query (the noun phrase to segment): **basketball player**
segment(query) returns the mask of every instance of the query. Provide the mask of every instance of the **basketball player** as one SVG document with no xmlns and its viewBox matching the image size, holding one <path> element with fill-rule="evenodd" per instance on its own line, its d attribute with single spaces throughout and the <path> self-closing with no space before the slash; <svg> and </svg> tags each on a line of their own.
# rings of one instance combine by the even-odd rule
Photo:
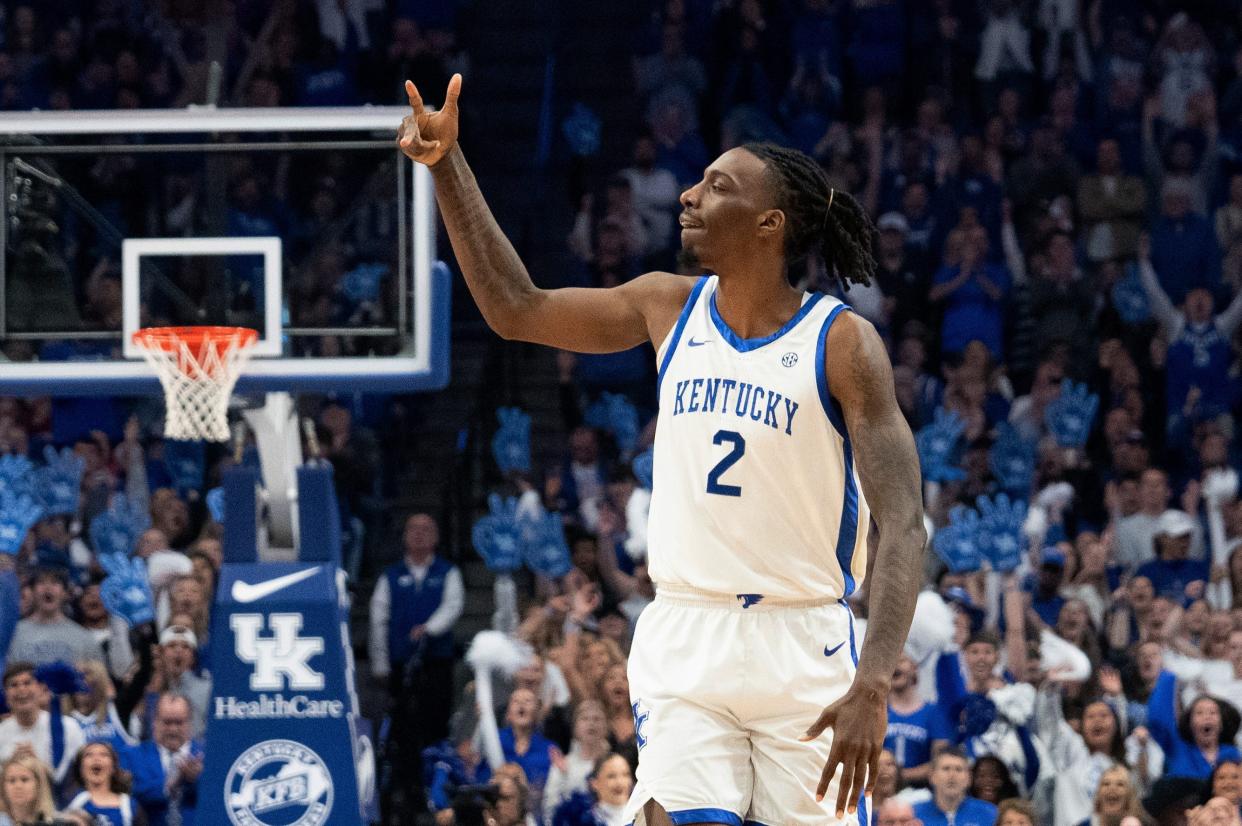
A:
<svg viewBox="0 0 1242 826">
<path fill-rule="evenodd" d="M 769 826 L 867 820 L 863 793 L 873 787 L 886 730 L 886 699 L 921 585 L 924 544 L 919 469 L 913 438 L 897 406 L 888 355 L 873 327 L 834 298 L 793 290 L 787 277 L 788 265 L 817 251 L 840 278 L 864 281 L 873 270 L 870 222 L 852 197 L 830 190 L 818 165 L 802 153 L 770 145 L 748 145 L 725 152 L 681 198 L 682 243 L 713 276 L 691 278 L 655 271 L 612 289 L 538 289 L 493 218 L 457 143 L 461 77 L 453 76 L 441 111 L 427 112 L 413 83 L 405 84 L 413 111 L 399 127 L 398 145 L 407 156 L 430 167 L 443 220 L 472 295 L 489 325 L 502 337 L 594 354 L 618 351 L 649 341 L 657 352 L 659 411 L 649 532 L 649 571 L 658 595 L 638 621 L 628 668 L 640 756 L 636 787 L 626 814 L 646 826 L 755 823 Z M 878 529 L 867 635 L 860 656 L 846 599 L 864 580 L 871 522 Z"/>
</svg>

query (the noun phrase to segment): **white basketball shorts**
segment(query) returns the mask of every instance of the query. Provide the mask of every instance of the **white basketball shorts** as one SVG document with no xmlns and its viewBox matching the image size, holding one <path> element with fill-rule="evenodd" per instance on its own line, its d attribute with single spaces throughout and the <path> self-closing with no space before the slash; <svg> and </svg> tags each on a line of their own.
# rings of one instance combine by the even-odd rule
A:
<svg viewBox="0 0 1242 826">
<path fill-rule="evenodd" d="M 755 593 L 731 597 L 664 587 L 637 622 L 628 669 L 639 751 L 636 786 L 625 813 L 638 826 L 644 824 L 642 806 L 654 798 L 676 824 L 707 823 L 765 826 L 838 823 L 835 813 L 837 782 L 835 778 L 821 804 L 815 801 L 815 792 L 831 746 L 831 728 L 813 742 L 798 742 L 825 707 L 844 695 L 855 675 L 857 656 L 851 611 L 841 601 L 779 602 Z M 856 817 L 847 815 L 845 824 L 868 823 L 864 799 Z"/>
</svg>

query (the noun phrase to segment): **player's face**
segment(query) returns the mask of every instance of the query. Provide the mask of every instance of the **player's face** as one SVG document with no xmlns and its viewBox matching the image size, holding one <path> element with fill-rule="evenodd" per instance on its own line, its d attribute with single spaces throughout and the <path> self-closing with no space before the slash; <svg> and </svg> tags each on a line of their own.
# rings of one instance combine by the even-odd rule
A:
<svg viewBox="0 0 1242 826">
<path fill-rule="evenodd" d="M 736 148 L 723 154 L 706 169 L 702 180 L 682 193 L 680 200 L 683 210 L 680 218 L 682 247 L 693 253 L 705 268 L 712 269 L 735 254 L 751 255 L 755 241 L 765 237 L 770 238 L 783 231 L 784 215 L 772 207 L 772 194 L 765 162 L 744 149 Z"/>
</svg>

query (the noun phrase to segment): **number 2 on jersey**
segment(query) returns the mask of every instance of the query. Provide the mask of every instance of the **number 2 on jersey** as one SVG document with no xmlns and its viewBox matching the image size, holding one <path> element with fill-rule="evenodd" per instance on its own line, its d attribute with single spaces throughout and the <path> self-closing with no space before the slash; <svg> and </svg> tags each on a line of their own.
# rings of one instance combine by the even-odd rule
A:
<svg viewBox="0 0 1242 826">
<path fill-rule="evenodd" d="M 708 472 L 706 492 L 712 494 L 739 497 L 741 493 L 741 487 L 737 485 L 721 484 L 720 477 L 741 459 L 745 451 L 745 440 L 738 432 L 727 430 L 720 430 L 714 434 L 713 445 L 728 443 L 732 445 L 732 449 Z"/>
</svg>

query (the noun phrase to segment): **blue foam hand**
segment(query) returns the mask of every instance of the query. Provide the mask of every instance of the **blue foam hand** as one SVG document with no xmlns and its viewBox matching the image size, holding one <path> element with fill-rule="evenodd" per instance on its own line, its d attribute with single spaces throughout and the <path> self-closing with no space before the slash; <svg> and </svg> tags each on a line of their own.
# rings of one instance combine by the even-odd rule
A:
<svg viewBox="0 0 1242 826">
<path fill-rule="evenodd" d="M 978 548 L 979 516 L 974 510 L 959 505 L 950 510 L 950 523 L 936 532 L 933 541 L 933 548 L 953 573 L 967 573 L 979 570 L 982 565 L 982 557 Z"/>
<path fill-rule="evenodd" d="M 225 519 L 225 500 L 224 489 L 221 487 L 216 487 L 208 491 L 205 497 L 207 507 L 212 519 L 219 524 L 223 524 Z"/>
<path fill-rule="evenodd" d="M 513 407 L 502 407 L 497 410 L 497 416 L 500 426 L 493 437 L 491 445 L 493 458 L 502 473 L 517 471 L 525 473 L 531 471 L 531 452 L 530 445 L 531 417 L 519 408 Z"/>
<path fill-rule="evenodd" d="M 1139 324 L 1149 319 L 1151 315 L 1149 301 L 1135 266 L 1131 264 L 1127 269 L 1126 274 L 1113 285 L 1111 292 L 1112 303 L 1122 321 L 1128 324 Z"/>
<path fill-rule="evenodd" d="M 0 554 L 17 555 L 29 531 L 43 516 L 43 508 L 27 493 L 16 493 L 10 489 L 0 489 Z"/>
<path fill-rule="evenodd" d="M 122 618 L 131 628 L 154 620 L 154 602 L 144 561 L 139 557 L 130 558 L 127 554 L 113 553 L 98 555 L 100 564 L 108 574 L 100 588 L 101 599 L 109 613 Z"/>
<path fill-rule="evenodd" d="M 82 674 L 75 668 L 66 662 L 58 660 L 38 666 L 34 673 L 35 679 L 46 687 L 53 695 L 60 696 L 77 693 L 84 693 L 91 691 Z"/>
<path fill-rule="evenodd" d="M 36 495 L 47 515 L 77 514 L 80 495 L 81 481 L 85 465 L 84 459 L 73 452 L 72 448 L 66 447 L 59 453 L 50 445 L 44 448 L 44 457 L 47 464 L 34 472 L 34 486 Z"/>
<path fill-rule="evenodd" d="M 1006 493 L 1000 493 L 992 499 L 981 496 L 975 501 L 980 515 L 978 544 L 983 557 L 988 560 L 994 570 L 1004 573 L 1012 572 L 1020 565 L 1024 542 L 1023 528 L 1028 508 L 1024 501 L 1010 498 Z"/>
<path fill-rule="evenodd" d="M 1066 378 L 1062 383 L 1061 393 L 1058 399 L 1049 404 L 1045 411 L 1045 423 L 1059 446 L 1069 448 L 1081 448 L 1086 444 L 1098 409 L 1099 397 L 1091 392 L 1085 384 L 1077 384 Z"/>
<path fill-rule="evenodd" d="M 631 463 L 631 468 L 641 487 L 651 491 L 653 484 L 653 470 L 654 448 L 649 448 L 648 450 L 636 456 Z"/>
<path fill-rule="evenodd" d="M 920 429 L 916 437 L 916 443 L 924 478 L 934 482 L 959 481 L 965 478 L 965 472 L 951 464 L 957 444 L 965 428 L 965 422 L 954 412 L 940 408 L 936 409 L 933 422 Z"/>
<path fill-rule="evenodd" d="M 0 489 L 7 489 L 19 494 L 25 493 L 34 496 L 34 464 L 25 456 L 6 454 L 0 457 Z"/>
<path fill-rule="evenodd" d="M 1002 423 L 998 428 L 998 435 L 990 453 L 989 460 L 992 473 L 1006 492 L 1020 494 L 1028 492 L 1035 474 L 1036 462 L 1036 452 L 1035 445 L 1023 439 L 1016 429 L 1006 423 Z"/>
<path fill-rule="evenodd" d="M 164 462 L 173 480 L 176 489 L 180 495 L 202 487 L 205 468 L 205 443 L 201 441 L 190 441 L 166 439 L 164 443 Z"/>
<path fill-rule="evenodd" d="M 489 498 L 489 514 L 477 520 L 472 529 L 472 541 L 476 550 L 484 560 L 490 570 L 496 573 L 512 573 L 522 566 L 522 528 L 517 518 L 517 498 L 504 499 L 497 494 L 492 494 Z"/>
<path fill-rule="evenodd" d="M 388 264 L 378 263 L 363 263 L 346 273 L 341 282 L 340 288 L 342 293 L 354 303 L 360 303 L 377 300 L 379 296 L 381 283 L 389 272 Z"/>
<path fill-rule="evenodd" d="M 536 573 L 549 578 L 556 579 L 568 574 L 572 567 L 569 548 L 564 533 L 563 523 L 560 514 L 556 512 L 547 512 L 536 518 L 523 518 L 523 555 L 528 567 Z"/>
<path fill-rule="evenodd" d="M 123 494 L 115 494 L 107 510 L 97 515 L 91 522 L 89 531 L 92 544 L 97 554 L 122 554 L 126 556 L 133 552 L 141 535 L 150 525 L 149 513 L 140 505 L 132 502 Z"/>
<path fill-rule="evenodd" d="M 630 400 L 625 395 L 605 392 L 596 403 L 591 406 L 586 413 L 585 419 L 589 425 L 608 431 L 613 437 L 622 453 L 628 453 L 633 450 L 638 438 L 640 430 L 638 411 Z"/>
</svg>

